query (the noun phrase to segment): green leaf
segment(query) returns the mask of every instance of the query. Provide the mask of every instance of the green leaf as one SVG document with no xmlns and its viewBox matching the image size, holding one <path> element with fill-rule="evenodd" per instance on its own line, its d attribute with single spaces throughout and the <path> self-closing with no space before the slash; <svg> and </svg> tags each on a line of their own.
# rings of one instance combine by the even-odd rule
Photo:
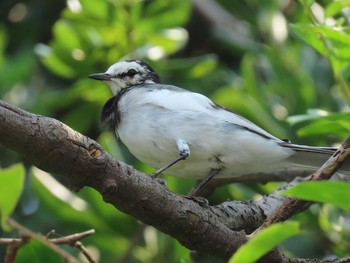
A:
<svg viewBox="0 0 350 263">
<path fill-rule="evenodd" d="M 297 135 L 301 137 L 307 136 L 328 135 L 332 134 L 343 135 L 344 133 L 348 133 L 348 128 L 344 125 L 346 125 L 346 122 L 341 123 L 341 122 L 330 121 L 326 120 L 319 120 L 312 123 L 301 128 L 297 131 Z"/>
<path fill-rule="evenodd" d="M 313 31 L 315 26 L 307 24 L 292 24 L 291 27 L 296 34 L 303 40 L 314 48 L 320 53 L 325 56 L 327 55 L 327 50 L 320 38 L 319 35 L 314 33 Z"/>
<path fill-rule="evenodd" d="M 70 21 L 61 19 L 55 24 L 53 31 L 56 37 L 57 42 L 60 47 L 68 50 L 71 50 L 75 48 L 80 48 L 81 46 L 81 40 L 79 39 L 79 35 Z"/>
<path fill-rule="evenodd" d="M 240 247 L 234 255 L 230 259 L 229 263 L 250 263 L 255 262 L 264 255 L 276 246 L 284 241 L 289 238 L 295 235 L 300 233 L 299 224 L 296 222 L 290 222 L 286 222 L 274 224 L 262 230 L 250 239 L 247 243 Z"/>
<path fill-rule="evenodd" d="M 63 77 L 70 78 L 72 78 L 75 74 L 75 70 L 69 65 L 63 61 L 57 56 L 51 52 L 50 53 L 44 56 L 42 56 L 42 60 L 43 64 L 49 68 L 55 73 Z"/>
<path fill-rule="evenodd" d="M 316 119 L 324 118 L 328 116 L 331 116 L 331 113 L 328 112 L 323 110 L 315 109 L 308 109 L 307 112 L 307 114 L 293 115 L 288 117 L 287 120 L 289 124 L 293 125 L 297 124 L 301 122 L 308 121 Z"/>
<path fill-rule="evenodd" d="M 92 19 L 97 20 L 102 19 L 107 20 L 108 13 L 109 9 L 115 8 L 111 2 L 109 1 L 96 1 L 82 0 L 78 2 L 80 2 L 82 9 L 82 11 L 80 15 L 79 12 L 76 14 L 80 20 L 87 19 Z M 78 16 L 81 15 L 81 17 Z"/>
<path fill-rule="evenodd" d="M 320 181 L 316 182 L 303 182 L 283 192 L 285 195 L 289 195 L 300 199 L 318 202 L 326 203 L 330 203 L 346 210 L 350 210 L 350 183 L 346 182 L 330 181 Z"/>
<path fill-rule="evenodd" d="M 153 1 L 148 4 L 144 8 L 145 15 L 143 19 L 142 24 L 138 25 L 142 28 L 146 27 L 156 29 L 165 28 L 169 28 L 176 27 L 185 23 L 189 19 L 191 10 L 191 1 L 186 0 L 180 1 L 175 1 L 166 0 L 162 1 Z"/>
<path fill-rule="evenodd" d="M 217 66 L 217 61 L 216 57 L 208 56 L 206 57 L 202 57 L 204 58 L 200 61 L 189 70 L 189 74 L 195 78 L 200 78 L 204 77 L 214 71 Z"/>
<path fill-rule="evenodd" d="M 154 34 L 148 34 L 150 35 L 150 39 L 146 46 L 153 47 L 160 47 L 166 54 L 170 54 L 174 53 L 182 48 L 186 43 L 188 39 L 188 36 L 186 31 L 182 29 L 178 28 L 176 29 L 167 29 L 161 30 L 157 32 Z M 151 46 L 148 45 L 151 44 Z"/>
<path fill-rule="evenodd" d="M 24 183 L 24 177 L 25 173 L 24 168 L 21 164 L 17 164 L 3 170 L 0 170 L 0 207 L 1 225 L 3 229 L 8 230 L 10 229 L 6 222 L 9 215 L 13 212 L 22 192 L 23 187 Z"/>
<path fill-rule="evenodd" d="M 315 32 L 319 33 L 320 34 L 325 38 L 327 39 L 327 43 L 328 49 L 331 53 L 333 55 L 337 58 L 342 59 L 346 59 L 346 60 L 350 58 L 350 50 L 349 52 L 350 44 L 350 36 L 345 32 L 336 27 L 317 26 L 319 27 L 315 27 Z"/>
<path fill-rule="evenodd" d="M 349 120 L 350 114 L 346 112 L 344 113 L 330 113 L 325 111 L 312 109 L 314 110 L 308 110 L 307 114 L 303 115 L 296 115 L 288 117 L 288 122 L 293 125 L 299 124 L 303 126 L 297 132 L 298 136 L 304 136 L 327 135 L 333 135 L 346 136 L 350 128 L 350 122 Z"/>
<path fill-rule="evenodd" d="M 331 17 L 339 13 L 345 8 L 349 7 L 350 3 L 350 0 L 341 0 L 339 1 L 331 1 L 329 5 L 325 8 L 325 17 Z"/>
<path fill-rule="evenodd" d="M 291 25 L 294 32 L 306 42 L 313 47 L 319 52 L 323 55 L 327 57 L 334 57 L 339 60 L 350 60 L 350 35 L 336 27 L 330 27 L 321 25 L 297 24 Z"/>
</svg>

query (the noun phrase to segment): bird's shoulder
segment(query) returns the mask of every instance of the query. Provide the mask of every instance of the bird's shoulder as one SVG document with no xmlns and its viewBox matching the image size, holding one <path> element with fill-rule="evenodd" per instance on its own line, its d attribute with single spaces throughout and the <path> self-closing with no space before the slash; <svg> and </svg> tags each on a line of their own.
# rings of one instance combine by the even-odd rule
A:
<svg viewBox="0 0 350 263">
<path fill-rule="evenodd" d="M 171 110 L 182 111 L 180 110 L 197 111 L 204 111 L 214 109 L 220 107 L 204 95 L 198 93 L 192 92 L 187 90 L 173 85 L 159 84 L 146 84 L 148 85 L 143 85 L 137 89 L 133 89 L 134 94 L 139 97 L 139 101 L 142 101 L 146 104 L 151 104 Z"/>
</svg>

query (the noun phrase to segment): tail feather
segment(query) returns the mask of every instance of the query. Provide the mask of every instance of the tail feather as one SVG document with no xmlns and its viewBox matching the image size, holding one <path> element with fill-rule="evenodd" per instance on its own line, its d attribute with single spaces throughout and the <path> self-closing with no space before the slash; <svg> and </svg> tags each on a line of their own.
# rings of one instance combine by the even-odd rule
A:
<svg viewBox="0 0 350 263">
<path fill-rule="evenodd" d="M 299 145 L 288 143 L 282 143 L 281 146 L 295 150 L 295 154 L 289 157 L 288 160 L 297 166 L 306 168 L 314 170 L 320 167 L 336 152 L 337 148 L 327 147 L 315 147 L 311 146 Z M 339 173 L 350 174 L 350 158 L 344 162 L 342 167 L 340 168 Z"/>
</svg>

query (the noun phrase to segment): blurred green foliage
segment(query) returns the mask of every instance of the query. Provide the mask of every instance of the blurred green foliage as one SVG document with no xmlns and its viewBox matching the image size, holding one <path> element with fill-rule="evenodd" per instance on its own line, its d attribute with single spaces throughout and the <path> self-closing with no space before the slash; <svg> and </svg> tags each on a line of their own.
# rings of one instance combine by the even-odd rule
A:
<svg viewBox="0 0 350 263">
<path fill-rule="evenodd" d="M 261 230 L 257 233 L 242 246 L 236 252 L 229 261 L 229 263 L 253 263 L 255 262 L 278 245 L 278 244 L 291 237 L 295 235 L 300 234 L 299 223 L 291 221 L 287 221 L 285 222 L 273 224 Z"/>
<path fill-rule="evenodd" d="M 22 164 L 17 164 L 6 169 L 0 170 L 0 204 L 1 226 L 2 228 L 8 231 L 9 227 L 6 222 L 8 217 L 14 210 L 17 204 L 23 190 L 24 180 L 24 170 Z"/>
<path fill-rule="evenodd" d="M 303 182 L 285 191 L 284 194 L 291 195 L 294 197 L 299 198 L 304 200 L 308 200 L 316 202 L 330 203 L 349 211 L 350 209 L 350 205 L 348 201 L 350 198 L 350 193 L 349 191 L 350 185 L 348 182 L 334 181 L 316 181 L 314 182 Z"/>
<path fill-rule="evenodd" d="M 105 71 L 108 66 L 121 59 L 145 59 L 158 72 L 163 81 L 205 94 L 218 103 L 245 116 L 276 136 L 311 145 L 332 145 L 340 142 L 349 134 L 349 102 L 350 49 L 349 20 L 346 11 L 350 4 L 344 0 L 334 1 L 326 0 L 315 2 L 311 0 L 257 1 L 253 0 L 239 1 L 222 0 L 214 2 L 221 5 L 224 11 L 215 12 L 194 1 L 160 0 L 149 1 L 133 0 L 80 0 L 55 1 L 29 0 L 24 2 L 13 0 L 0 2 L 0 97 L 8 102 L 32 112 L 56 118 L 82 133 L 96 140 L 118 159 L 126 162 L 147 173 L 153 170 L 133 158 L 123 146 L 117 143 L 111 131 L 102 131 L 98 125 L 101 108 L 111 94 L 105 84 L 87 79 L 88 74 Z M 0 167 L 4 168 L 18 162 L 24 162 L 27 176 L 21 199 L 12 217 L 30 229 L 43 233 L 55 229 L 59 236 L 95 228 L 97 233 L 82 242 L 94 250 L 102 262 L 191 262 L 189 251 L 168 236 L 140 223 L 103 202 L 99 194 L 91 189 L 84 189 L 77 194 L 71 193 L 48 175 L 32 167 L 13 151 L 0 147 Z M 282 244 L 283 251 L 289 255 L 299 257 L 322 257 L 331 255 L 342 256 L 349 255 L 349 214 L 330 204 L 316 206 L 293 218 L 303 226 L 304 232 Z M 210 201 L 215 204 L 227 199 L 244 199 L 255 198 L 276 188 L 276 182 L 265 185 L 231 185 L 218 189 Z M 194 181 L 166 177 L 170 189 L 178 193 L 187 193 L 193 185 Z M 45 250 L 34 256 L 29 248 L 20 256 L 30 258 L 51 257 Z M 0 246 L 0 259 L 5 254 L 5 248 Z M 72 255 L 77 255 L 76 249 L 66 248 Z M 202 262 L 221 262 L 215 259 L 203 259 Z M 2 236 L 13 236 L 14 233 L 3 232 Z M 52 263 L 58 256 L 52 253 Z"/>
</svg>

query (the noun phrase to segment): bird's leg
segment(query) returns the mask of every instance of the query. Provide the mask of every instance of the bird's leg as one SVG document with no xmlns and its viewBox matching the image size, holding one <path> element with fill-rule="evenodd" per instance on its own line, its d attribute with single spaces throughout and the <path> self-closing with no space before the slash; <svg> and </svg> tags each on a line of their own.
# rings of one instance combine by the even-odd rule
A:
<svg viewBox="0 0 350 263">
<path fill-rule="evenodd" d="M 195 197 L 198 191 L 202 189 L 208 182 L 222 170 L 222 168 L 218 168 L 216 169 L 211 169 L 206 177 L 199 182 L 196 186 L 187 196 L 188 197 Z"/>
<path fill-rule="evenodd" d="M 170 162 L 161 168 L 149 175 L 154 178 L 155 178 L 160 174 L 170 167 L 182 160 L 185 160 L 190 154 L 190 149 L 188 145 L 184 140 L 180 139 L 179 138 L 176 142 L 177 146 L 179 150 L 179 156 L 174 160 Z"/>
</svg>

